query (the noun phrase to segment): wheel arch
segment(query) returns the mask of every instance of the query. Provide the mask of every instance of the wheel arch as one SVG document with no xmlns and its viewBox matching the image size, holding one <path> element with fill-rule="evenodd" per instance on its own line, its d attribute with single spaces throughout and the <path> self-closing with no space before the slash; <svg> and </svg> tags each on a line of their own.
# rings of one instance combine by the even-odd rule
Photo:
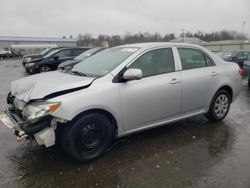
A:
<svg viewBox="0 0 250 188">
<path fill-rule="evenodd" d="M 233 99 L 233 89 L 228 85 L 224 85 L 220 87 L 216 92 L 216 93 L 220 90 L 225 90 L 229 93 L 231 102 Z"/>
<path fill-rule="evenodd" d="M 93 113 L 97 113 L 105 115 L 110 121 L 111 123 L 114 127 L 114 136 L 117 137 L 118 133 L 118 124 L 117 120 L 114 115 L 110 112 L 106 110 L 99 108 L 92 108 L 94 109 L 89 109 L 81 112 L 74 117 L 74 118 L 70 121 L 74 123 L 76 121 L 83 116 L 89 114 Z"/>
</svg>

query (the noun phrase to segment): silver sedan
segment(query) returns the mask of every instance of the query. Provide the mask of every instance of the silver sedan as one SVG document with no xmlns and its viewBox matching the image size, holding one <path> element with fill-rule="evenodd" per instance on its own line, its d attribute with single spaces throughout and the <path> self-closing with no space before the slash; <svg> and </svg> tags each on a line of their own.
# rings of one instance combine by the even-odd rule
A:
<svg viewBox="0 0 250 188">
<path fill-rule="evenodd" d="M 230 108 L 231 103 L 238 97 L 240 91 L 242 70 L 235 63 L 225 62 L 220 58 L 206 49 L 195 45 L 172 43 L 142 43 L 119 46 L 107 49 L 77 64 L 69 71 L 57 71 L 35 75 L 15 81 L 11 84 L 11 92 L 8 97 L 8 102 L 10 107 L 6 113 L 1 115 L 0 119 L 9 127 L 15 130 L 15 134 L 20 137 L 34 139 L 41 145 L 48 147 L 55 144 L 55 139 L 60 139 L 64 151 L 74 159 L 80 162 L 88 162 L 100 156 L 110 145 L 114 139 L 125 135 L 203 114 L 211 121 L 220 121 L 225 118 Z M 58 129 L 60 137 L 54 136 Z"/>
</svg>

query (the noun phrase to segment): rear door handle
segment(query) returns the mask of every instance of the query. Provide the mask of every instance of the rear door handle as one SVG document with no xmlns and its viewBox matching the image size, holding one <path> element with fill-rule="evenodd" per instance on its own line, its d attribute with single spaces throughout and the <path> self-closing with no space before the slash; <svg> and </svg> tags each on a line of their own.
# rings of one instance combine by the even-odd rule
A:
<svg viewBox="0 0 250 188">
<path fill-rule="evenodd" d="M 172 84 L 176 84 L 181 82 L 181 80 L 176 78 L 174 78 L 168 83 Z"/>
<path fill-rule="evenodd" d="M 215 71 L 214 71 L 209 75 L 212 76 L 218 76 L 219 74 Z"/>
</svg>

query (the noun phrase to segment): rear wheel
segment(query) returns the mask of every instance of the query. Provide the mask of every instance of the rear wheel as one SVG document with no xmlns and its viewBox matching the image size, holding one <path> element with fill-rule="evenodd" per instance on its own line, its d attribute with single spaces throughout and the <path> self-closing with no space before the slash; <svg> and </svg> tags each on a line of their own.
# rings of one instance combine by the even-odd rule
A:
<svg viewBox="0 0 250 188">
<path fill-rule="evenodd" d="M 113 137 L 113 126 L 109 119 L 103 114 L 94 113 L 92 114 L 88 114 L 80 118 L 76 121 L 69 125 L 65 127 L 62 133 L 61 141 L 63 150 L 72 158 L 76 161 L 84 163 L 91 161 L 99 157 L 110 145 L 112 141 Z"/>
<path fill-rule="evenodd" d="M 39 70 L 40 74 L 42 72 L 46 72 L 51 71 L 51 68 L 47 65 L 43 65 L 41 66 L 40 66 Z"/>
<path fill-rule="evenodd" d="M 213 121 L 220 121 L 224 119 L 229 111 L 231 102 L 231 98 L 229 94 L 226 90 L 219 90 L 215 95 L 212 100 L 208 113 L 204 115 L 210 120 Z"/>
</svg>

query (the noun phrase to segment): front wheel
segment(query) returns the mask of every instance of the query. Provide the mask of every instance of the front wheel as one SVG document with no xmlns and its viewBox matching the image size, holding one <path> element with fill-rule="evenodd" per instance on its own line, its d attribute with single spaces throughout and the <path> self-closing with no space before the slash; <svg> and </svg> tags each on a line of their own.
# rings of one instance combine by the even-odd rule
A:
<svg viewBox="0 0 250 188">
<path fill-rule="evenodd" d="M 219 90 L 215 95 L 212 100 L 208 113 L 204 115 L 210 120 L 213 121 L 220 121 L 224 119 L 229 111 L 231 102 L 231 99 L 229 93 L 225 90 Z"/>
<path fill-rule="evenodd" d="M 62 133 L 61 141 L 63 150 L 73 159 L 78 162 L 85 163 L 93 160 L 97 158 L 104 153 L 106 149 L 110 146 L 113 138 L 113 126 L 109 119 L 103 114 L 94 113 L 92 114 L 87 114 L 80 118 L 76 121 L 71 124 L 67 125 L 64 129 Z"/>
<path fill-rule="evenodd" d="M 46 72 L 51 71 L 51 68 L 47 65 L 42 65 L 39 69 L 40 74 L 42 72 Z"/>
</svg>

